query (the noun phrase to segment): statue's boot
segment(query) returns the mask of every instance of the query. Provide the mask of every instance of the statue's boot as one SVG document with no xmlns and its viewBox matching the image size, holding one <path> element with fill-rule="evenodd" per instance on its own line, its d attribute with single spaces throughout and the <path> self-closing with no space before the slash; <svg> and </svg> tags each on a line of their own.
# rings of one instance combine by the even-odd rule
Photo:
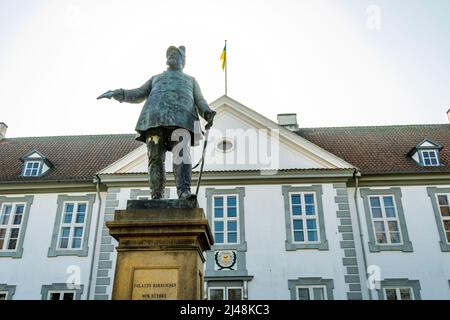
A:
<svg viewBox="0 0 450 320">
<path fill-rule="evenodd" d="M 174 164 L 173 169 L 175 177 L 176 182 L 177 192 L 179 199 L 196 199 L 196 195 L 191 193 L 190 186 L 191 188 L 191 182 L 192 164 L 181 163 L 183 164 Z"/>
<path fill-rule="evenodd" d="M 160 199 L 164 197 L 164 192 L 166 180 L 165 169 L 165 160 L 166 148 L 161 139 L 160 136 L 154 135 L 156 136 L 149 136 L 147 140 L 148 150 L 148 155 L 149 161 L 148 165 L 149 179 L 151 194 L 151 199 Z"/>
</svg>

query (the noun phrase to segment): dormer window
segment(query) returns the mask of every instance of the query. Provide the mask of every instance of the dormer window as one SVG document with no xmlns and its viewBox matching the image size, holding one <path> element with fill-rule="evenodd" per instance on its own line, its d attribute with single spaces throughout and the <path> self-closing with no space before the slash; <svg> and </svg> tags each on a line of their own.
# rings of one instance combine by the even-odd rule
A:
<svg viewBox="0 0 450 320">
<path fill-rule="evenodd" d="M 42 162 L 43 161 L 28 161 L 26 162 L 25 163 L 25 169 L 23 175 L 24 176 L 38 176 L 41 174 Z"/>
<path fill-rule="evenodd" d="M 53 166 L 51 162 L 44 156 L 40 152 L 33 150 L 21 158 L 23 162 L 22 177 L 39 177 L 43 175 Z"/>
<path fill-rule="evenodd" d="M 423 165 L 426 166 L 435 166 L 439 165 L 439 163 L 437 153 L 435 150 L 426 150 L 421 151 L 423 161 Z"/>
<path fill-rule="evenodd" d="M 424 140 L 414 147 L 407 155 L 411 157 L 418 165 L 423 166 L 439 166 L 440 162 L 439 155 L 442 148 L 439 144 L 433 141 L 428 139 L 424 139 Z"/>
</svg>

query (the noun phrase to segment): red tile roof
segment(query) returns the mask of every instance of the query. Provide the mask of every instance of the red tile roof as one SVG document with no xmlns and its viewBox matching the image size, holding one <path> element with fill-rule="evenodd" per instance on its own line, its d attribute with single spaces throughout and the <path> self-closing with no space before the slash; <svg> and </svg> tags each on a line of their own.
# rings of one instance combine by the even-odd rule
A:
<svg viewBox="0 0 450 320">
<path fill-rule="evenodd" d="M 49 181 L 61 180 L 68 181 L 80 181 L 91 180 L 96 173 L 124 156 L 141 145 L 143 144 L 134 140 L 135 135 L 131 134 L 117 134 L 115 135 L 67 136 L 33 137 L 19 138 L 7 138 L 0 141 L 0 181 L 5 182 L 17 181 L 18 182 L 42 180 Z M 32 150 L 37 150 L 49 160 L 55 166 L 41 177 L 21 177 L 23 162 L 19 159 Z"/>
<path fill-rule="evenodd" d="M 296 133 L 301 136 L 359 168 L 363 174 L 410 173 L 432 173 L 441 172 L 446 173 L 450 172 L 450 124 L 433 124 L 431 125 L 408 125 L 386 126 L 342 127 L 318 128 L 309 128 L 301 129 Z M 407 157 L 407 153 L 425 139 L 429 139 L 439 144 L 443 147 L 440 153 L 441 167 L 425 167 L 417 165 L 411 158 Z"/>
<path fill-rule="evenodd" d="M 433 125 L 378 126 L 356 127 L 310 128 L 301 129 L 296 133 L 341 158 L 360 169 L 363 174 L 412 173 L 450 173 L 450 124 L 445 124 Z M 67 136 L 43 137 L 7 138 L 0 141 L 0 182 L 53 181 L 90 181 L 96 173 L 121 158 L 143 144 L 134 140 L 135 134 L 117 134 L 115 135 Z M 443 148 L 440 153 L 440 159 L 443 165 L 438 167 L 423 167 L 416 164 L 411 158 L 407 157 L 407 153 L 424 139 L 429 139 L 440 144 Z M 19 159 L 32 150 L 37 150 L 47 158 L 55 166 L 42 177 L 21 177 L 23 162 Z"/>
</svg>

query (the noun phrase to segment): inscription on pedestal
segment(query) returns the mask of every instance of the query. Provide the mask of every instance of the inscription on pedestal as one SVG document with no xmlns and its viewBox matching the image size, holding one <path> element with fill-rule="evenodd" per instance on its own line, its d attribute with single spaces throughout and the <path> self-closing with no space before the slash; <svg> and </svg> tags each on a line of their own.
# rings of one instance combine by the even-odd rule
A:
<svg viewBox="0 0 450 320">
<path fill-rule="evenodd" d="M 132 290 L 132 300 L 175 300 L 178 296 L 178 268 L 136 268 L 133 273 Z"/>
</svg>

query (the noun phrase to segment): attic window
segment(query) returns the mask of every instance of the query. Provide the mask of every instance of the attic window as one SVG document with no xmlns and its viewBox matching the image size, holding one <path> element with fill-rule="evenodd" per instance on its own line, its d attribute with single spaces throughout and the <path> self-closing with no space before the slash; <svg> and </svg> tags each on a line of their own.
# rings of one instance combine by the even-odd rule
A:
<svg viewBox="0 0 450 320">
<path fill-rule="evenodd" d="M 418 165 L 423 166 L 439 166 L 440 162 L 439 157 L 442 146 L 435 142 L 429 139 L 425 139 L 415 146 L 408 154 Z"/>
<path fill-rule="evenodd" d="M 425 166 L 438 166 L 439 164 L 439 163 L 436 150 L 426 150 L 428 151 L 423 150 L 422 152 L 421 150 L 423 162 L 424 167 Z"/>
<path fill-rule="evenodd" d="M 24 171 L 23 176 L 39 176 L 41 172 L 42 166 L 42 161 L 26 161 L 25 163 L 25 167 Z"/>
<path fill-rule="evenodd" d="M 52 163 L 43 155 L 39 152 L 35 150 L 31 150 L 33 151 L 29 152 L 24 156 L 21 159 L 23 163 L 22 171 L 21 175 L 24 177 L 39 177 L 45 174 L 49 169 L 53 167 Z"/>
</svg>

